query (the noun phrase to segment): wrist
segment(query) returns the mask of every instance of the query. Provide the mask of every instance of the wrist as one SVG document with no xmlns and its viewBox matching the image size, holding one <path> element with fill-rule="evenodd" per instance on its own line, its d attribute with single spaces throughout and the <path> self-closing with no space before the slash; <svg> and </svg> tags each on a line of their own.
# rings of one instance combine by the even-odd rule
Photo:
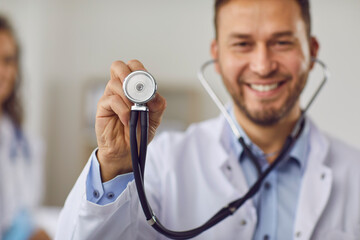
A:
<svg viewBox="0 0 360 240">
<path fill-rule="evenodd" d="M 102 154 L 102 153 L 99 148 L 96 153 L 96 157 L 98 161 L 100 166 L 100 170 L 101 178 L 102 182 L 106 182 L 116 177 L 116 176 L 132 172 L 133 170 L 132 171 L 131 157 L 127 157 L 122 159 L 118 158 L 113 158 Z"/>
</svg>

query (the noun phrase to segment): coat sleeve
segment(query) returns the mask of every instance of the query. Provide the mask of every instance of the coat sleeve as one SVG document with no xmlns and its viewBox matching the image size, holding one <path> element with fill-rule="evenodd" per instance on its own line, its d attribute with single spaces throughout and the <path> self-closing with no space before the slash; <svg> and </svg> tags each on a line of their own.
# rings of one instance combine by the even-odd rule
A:
<svg viewBox="0 0 360 240">
<path fill-rule="evenodd" d="M 121 239 L 128 240 L 133 239 L 144 240 L 159 239 L 157 232 L 148 225 L 140 205 L 134 181 L 129 182 L 126 188 L 118 197 L 115 201 L 106 205 L 99 205 L 91 202 L 86 199 L 86 181 L 90 166 L 91 158 L 86 165 L 69 195 L 66 201 L 60 216 L 55 239 L 57 240 L 78 239 Z M 158 195 L 157 189 L 159 189 L 157 178 L 152 178 L 157 175 L 154 165 L 148 163 L 145 179 L 148 179 L 146 186 L 146 194 L 155 211 L 158 211 L 159 200 L 154 197 Z M 147 161 L 151 162 L 149 156 Z"/>
</svg>

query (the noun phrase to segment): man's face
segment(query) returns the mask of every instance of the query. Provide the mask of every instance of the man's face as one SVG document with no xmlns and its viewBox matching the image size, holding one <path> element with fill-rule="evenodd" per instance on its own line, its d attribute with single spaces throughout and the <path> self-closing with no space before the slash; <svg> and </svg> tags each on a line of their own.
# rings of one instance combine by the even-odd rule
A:
<svg viewBox="0 0 360 240">
<path fill-rule="evenodd" d="M 299 103 L 299 96 L 305 84 L 311 64 L 311 55 L 316 55 L 318 47 L 315 38 L 309 41 L 306 31 L 306 27 L 301 15 L 300 6 L 293 0 L 233 0 L 221 7 L 218 14 L 218 38 L 212 43 L 212 56 L 218 60 L 217 70 L 222 76 L 224 82 L 235 103 L 236 111 L 246 116 L 254 123 L 267 126 L 277 123 L 295 109 L 300 110 Z"/>
<path fill-rule="evenodd" d="M 16 53 L 16 49 L 15 42 L 8 32 L 4 31 L 0 31 L 0 104 L 2 105 L 10 95 L 14 87 L 17 72 Z"/>
</svg>

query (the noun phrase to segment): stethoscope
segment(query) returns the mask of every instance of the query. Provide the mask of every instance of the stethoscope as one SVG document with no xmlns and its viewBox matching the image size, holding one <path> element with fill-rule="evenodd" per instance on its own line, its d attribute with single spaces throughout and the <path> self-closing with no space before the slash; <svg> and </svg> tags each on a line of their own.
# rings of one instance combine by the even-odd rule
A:
<svg viewBox="0 0 360 240">
<path fill-rule="evenodd" d="M 260 175 L 257 180 L 243 197 L 231 202 L 218 211 L 214 216 L 202 225 L 193 229 L 179 232 L 170 230 L 163 226 L 152 210 L 150 205 L 147 200 L 144 188 L 144 175 L 146 155 L 148 139 L 148 123 L 149 119 L 148 110 L 146 103 L 154 97 L 157 89 L 157 85 L 155 80 L 148 72 L 142 71 L 134 71 L 125 78 L 123 86 L 124 93 L 128 99 L 135 104 L 131 107 L 130 120 L 130 143 L 133 171 L 139 199 L 148 224 L 152 226 L 155 230 L 169 238 L 176 239 L 187 239 L 195 237 L 204 231 L 212 227 L 227 217 L 231 215 L 249 199 L 253 197 L 259 190 L 264 180 L 269 174 L 282 160 L 287 158 L 292 148 L 301 134 L 305 120 L 305 115 L 311 105 L 325 84 L 329 76 L 329 73 L 325 64 L 321 61 L 317 59 L 312 60 L 319 64 L 323 70 L 324 77 L 320 84 L 304 109 L 292 132 L 287 138 L 283 147 L 278 156 L 270 166 L 262 172 L 259 163 L 255 165 Z M 229 124 L 233 132 L 242 146 L 245 153 L 254 163 L 258 162 L 256 157 L 245 142 L 238 129 L 234 121 L 205 78 L 204 73 L 207 67 L 217 61 L 211 60 L 204 63 L 201 67 L 198 73 L 198 77 L 203 86 L 222 113 Z M 140 149 L 138 149 L 137 136 L 137 128 L 140 116 Z"/>
<path fill-rule="evenodd" d="M 6 142 L 9 142 L 8 151 L 4 151 L 9 154 L 8 155 L 10 162 L 10 163 L 14 164 L 20 159 L 24 160 L 26 163 L 30 163 L 31 159 L 31 151 L 29 143 L 27 138 L 20 127 L 10 122 L 9 126 L 12 133 L 10 138 L 6 139 Z M 0 139 L 0 144 L 4 144 L 4 139 Z"/>
<path fill-rule="evenodd" d="M 14 163 L 22 156 L 27 163 L 30 163 L 31 157 L 30 149 L 28 141 L 24 134 L 19 127 L 14 127 L 14 137 L 10 145 L 10 149 L 9 156 L 12 163 Z"/>
</svg>

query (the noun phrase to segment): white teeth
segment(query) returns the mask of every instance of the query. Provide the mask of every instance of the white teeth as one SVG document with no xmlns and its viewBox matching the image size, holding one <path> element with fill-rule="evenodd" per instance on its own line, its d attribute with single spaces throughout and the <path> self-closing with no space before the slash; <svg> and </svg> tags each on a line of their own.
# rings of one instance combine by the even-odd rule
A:
<svg viewBox="0 0 360 240">
<path fill-rule="evenodd" d="M 250 84 L 250 87 L 255 90 L 261 92 L 271 91 L 272 90 L 278 87 L 279 83 L 275 83 L 273 84 L 266 85 L 254 84 Z"/>
</svg>

